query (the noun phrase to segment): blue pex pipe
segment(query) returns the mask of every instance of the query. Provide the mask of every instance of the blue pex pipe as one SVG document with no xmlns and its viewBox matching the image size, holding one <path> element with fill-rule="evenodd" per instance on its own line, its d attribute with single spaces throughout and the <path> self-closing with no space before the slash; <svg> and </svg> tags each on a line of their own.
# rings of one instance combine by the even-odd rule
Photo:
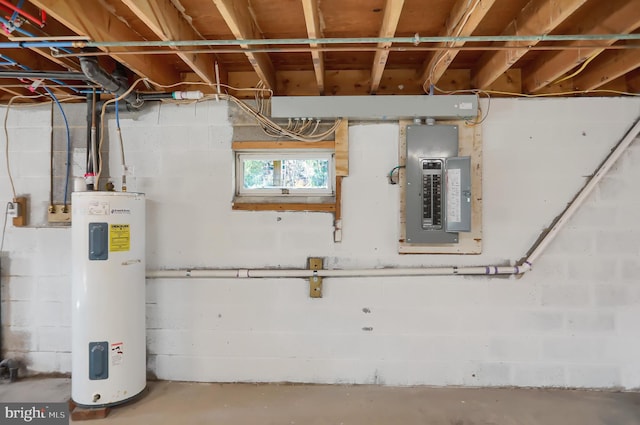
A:
<svg viewBox="0 0 640 425">
<path fill-rule="evenodd" d="M 57 48 L 61 49 L 74 47 L 73 42 L 30 42 L 27 41 L 23 42 L 4 42 L 0 43 L 0 49 L 21 48 Z"/>
<path fill-rule="evenodd" d="M 12 23 L 18 16 L 18 11 L 13 11 L 13 12 L 10 19 Z M 15 6 L 18 8 L 22 8 L 25 0 L 19 0 L 18 4 Z"/>
<path fill-rule="evenodd" d="M 12 27 L 15 31 L 27 37 L 36 37 L 36 35 L 25 30 L 19 27 L 17 27 L 10 22 L 5 19 L 0 15 L 0 23 L 4 25 L 5 27 L 10 28 Z M 56 47 L 62 50 L 66 53 L 73 53 L 65 48 L 72 46 L 63 46 L 39 46 L 42 47 Z M 18 42 L 16 47 L 24 47 Z M 64 43 L 67 44 L 69 43 Z"/>
</svg>

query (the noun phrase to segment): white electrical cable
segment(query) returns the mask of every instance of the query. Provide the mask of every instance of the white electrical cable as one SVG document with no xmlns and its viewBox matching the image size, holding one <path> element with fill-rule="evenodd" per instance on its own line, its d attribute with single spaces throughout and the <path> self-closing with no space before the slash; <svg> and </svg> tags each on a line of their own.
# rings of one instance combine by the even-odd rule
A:
<svg viewBox="0 0 640 425">
<path fill-rule="evenodd" d="M 151 81 L 147 78 L 139 78 L 123 93 L 119 96 L 115 98 L 108 100 L 103 104 L 100 117 L 100 137 L 98 146 L 97 150 L 98 160 L 98 170 L 95 176 L 94 190 L 99 191 L 99 182 L 102 172 L 103 165 L 102 152 L 102 147 L 104 140 L 104 132 L 105 134 L 104 121 L 106 110 L 108 105 L 117 101 L 120 101 L 130 94 L 135 88 L 138 83 L 142 81 Z"/>
<path fill-rule="evenodd" d="M 335 132 L 335 130 L 342 120 L 336 120 L 329 129 L 321 133 L 315 133 L 311 134 L 301 133 L 286 128 L 284 128 L 248 105 L 235 97 L 227 94 L 220 94 L 219 97 L 230 101 L 237 105 L 242 110 L 253 117 L 261 126 L 267 135 L 278 137 L 287 137 L 292 139 L 310 143 L 322 141 Z"/>
<path fill-rule="evenodd" d="M 239 88 L 219 83 L 213 84 L 198 82 L 190 82 L 187 84 L 198 84 L 216 88 L 223 87 L 238 91 L 250 90 L 256 92 L 256 100 L 258 104 L 258 110 L 255 110 L 245 103 L 236 97 L 226 93 L 217 93 L 214 95 L 204 96 L 193 99 L 196 102 L 213 98 L 217 100 L 221 98 L 232 102 L 238 106 L 243 111 L 251 116 L 257 121 L 264 132 L 271 137 L 285 137 L 300 141 L 312 143 L 322 141 L 335 132 L 341 120 L 336 120 L 332 126 L 327 130 L 321 133 L 316 133 L 319 125 L 319 120 L 311 132 L 307 131 L 310 125 L 306 127 L 300 132 L 288 128 L 284 128 L 264 115 L 262 111 L 266 111 L 267 104 L 262 97 L 258 97 L 258 93 L 268 92 L 271 96 L 273 94 L 272 90 L 264 88 L 264 84 L 260 81 L 255 88 Z M 111 103 L 121 100 L 133 91 L 136 85 L 142 81 L 148 82 L 158 87 L 166 88 L 170 88 L 185 84 L 185 82 L 181 82 L 168 85 L 158 84 L 147 78 L 138 78 L 123 94 L 116 98 L 106 101 L 103 105 L 100 118 L 100 138 L 97 149 L 98 165 L 98 170 L 95 176 L 94 190 L 99 190 L 99 180 L 101 176 L 102 168 L 102 157 L 101 152 L 104 139 L 104 119 L 107 106 Z"/>
<path fill-rule="evenodd" d="M 286 138 L 310 143 L 322 141 L 334 133 L 340 122 L 340 120 L 335 121 L 329 129 L 321 133 L 317 133 L 318 126 L 313 127 L 310 131 L 310 126 L 306 127 L 304 131 L 296 131 L 289 126 L 283 127 L 267 117 L 270 103 L 261 94 L 268 93 L 270 98 L 273 94 L 273 91 L 264 87 L 264 83 L 260 81 L 257 83 L 255 88 L 239 88 L 219 83 L 213 84 L 200 82 L 176 83 L 169 85 L 162 85 L 147 79 L 143 79 L 158 87 L 169 88 L 178 86 L 182 84 L 195 84 L 204 85 L 216 89 L 216 94 L 204 96 L 201 100 L 221 99 L 230 101 L 235 104 L 243 111 L 254 118 L 258 123 L 265 134 L 271 137 Z M 256 109 L 253 108 L 233 95 L 226 93 L 220 93 L 218 87 L 222 87 L 237 91 L 255 91 Z M 133 84 L 127 93 L 130 92 L 140 79 Z"/>
</svg>

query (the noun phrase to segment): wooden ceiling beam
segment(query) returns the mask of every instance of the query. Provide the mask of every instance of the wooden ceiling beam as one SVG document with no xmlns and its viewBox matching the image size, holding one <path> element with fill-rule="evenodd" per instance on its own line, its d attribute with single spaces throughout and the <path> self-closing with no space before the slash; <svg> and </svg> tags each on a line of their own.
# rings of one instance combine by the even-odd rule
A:
<svg viewBox="0 0 640 425">
<path fill-rule="evenodd" d="M 611 51 L 599 56 L 594 62 L 590 63 L 587 68 L 573 79 L 574 87 L 577 90 L 594 90 L 610 82 L 623 75 L 640 67 L 640 55 L 637 49 L 630 49 L 626 50 L 619 50 Z"/>
<path fill-rule="evenodd" d="M 30 48 L 30 50 L 47 59 L 53 63 L 58 65 L 66 69 L 74 71 L 79 72 L 81 69 L 77 61 L 75 61 L 71 58 L 58 58 L 54 56 L 51 50 L 42 48 Z"/>
<path fill-rule="evenodd" d="M 627 87 L 627 91 L 635 93 L 640 93 L 640 68 L 636 70 L 629 73 L 625 76 L 625 79 Z"/>
<path fill-rule="evenodd" d="M 326 79 L 327 95 L 369 95 L 370 70 L 366 69 L 326 70 Z M 422 82 L 417 79 L 415 68 L 386 69 L 377 95 L 415 95 L 424 94 L 422 87 Z M 312 96 L 317 95 L 317 88 L 314 70 L 294 70 L 292 71 L 277 71 L 276 75 L 278 82 L 277 91 L 280 96 Z M 441 79 L 440 86 L 443 90 L 470 90 L 470 69 L 449 69 Z M 520 93 L 521 89 L 520 69 L 511 69 L 492 84 L 491 90 Z M 255 73 L 251 71 L 230 71 L 229 76 L 229 85 L 236 87 L 249 87 L 255 79 Z M 230 89 L 231 93 L 240 98 L 253 98 L 254 94 L 248 91 L 235 92 Z M 402 91 L 398 91 L 398 87 L 402 87 Z"/>
<path fill-rule="evenodd" d="M 308 37 L 312 39 L 322 38 L 322 34 L 320 26 L 320 20 L 317 0 L 302 0 L 303 9 L 307 31 Z M 325 71 L 324 64 L 324 56 L 322 52 L 316 50 L 312 50 L 311 53 L 319 94 L 324 96 L 325 90 L 325 79 L 324 75 Z M 318 43 L 311 43 L 310 47 L 318 47 Z"/>
<path fill-rule="evenodd" d="M 472 35 L 476 28 L 483 20 L 496 1 L 497 0 L 478 0 L 472 5 L 466 0 L 458 0 L 453 7 L 447 20 L 447 24 L 440 34 L 440 36 L 468 36 Z M 459 50 L 448 50 L 427 57 L 419 72 L 423 85 L 427 83 L 436 85 L 447 70 L 459 52 Z M 451 47 L 459 47 L 465 44 L 464 42 L 455 42 L 450 44 Z"/>
<path fill-rule="evenodd" d="M 578 50 L 572 49 L 556 52 L 542 53 L 525 74 L 523 82 L 524 90 L 530 94 L 538 91 L 550 84 L 590 58 L 594 57 L 602 53 L 606 47 L 612 45 L 616 40 L 605 40 L 603 41 L 576 41 L 567 44 L 574 46 L 588 45 L 589 46 L 599 45 L 603 47 L 587 47 Z M 569 34 L 608 34 L 629 33 L 640 26 L 640 14 L 637 13 L 640 7 L 640 0 L 609 0 L 595 5 L 586 18 L 565 32 Z"/>
<path fill-rule="evenodd" d="M 379 33 L 379 37 L 394 37 L 404 3 L 404 0 L 386 0 L 384 10 L 384 14 L 382 24 Z M 371 73 L 371 83 L 370 92 L 374 93 L 378 90 L 380 83 L 386 64 L 389 54 L 388 48 L 392 43 L 378 43 L 378 48 L 385 50 L 376 50 Z"/>
<path fill-rule="evenodd" d="M 263 38 L 252 16 L 248 0 L 212 0 L 231 31 L 238 40 L 253 39 L 259 39 Z M 268 88 L 275 90 L 276 86 L 275 69 L 267 53 L 261 52 L 246 52 L 247 57 L 254 70 L 258 76 Z M 244 48 L 248 48 L 248 45 L 240 45 Z"/>
<path fill-rule="evenodd" d="M 192 40 L 198 40 L 200 37 L 192 26 L 186 21 L 175 7 L 170 0 L 121 0 L 127 6 L 163 41 Z M 183 52 L 178 47 L 173 47 L 180 58 L 205 82 L 211 84 L 216 83 L 213 60 L 205 54 L 196 54 Z"/>
<path fill-rule="evenodd" d="M 522 10 L 519 14 L 505 29 L 501 34 L 506 36 L 513 35 L 541 35 L 549 33 L 584 4 L 589 0 L 531 0 Z M 536 41 L 517 42 L 513 41 L 503 44 L 509 47 L 513 46 L 513 49 L 486 52 L 479 60 L 479 64 L 474 70 L 472 78 L 473 86 L 480 89 L 486 88 L 528 52 L 527 46 L 537 45 Z"/>
<path fill-rule="evenodd" d="M 8 49 L 1 52 L 2 56 L 6 57 L 8 61 L 13 61 L 32 70 L 66 71 L 66 69 L 59 66 L 57 64 L 49 63 L 42 58 L 33 54 L 28 49 Z"/>
<path fill-rule="evenodd" d="M 54 18 L 77 34 L 86 36 L 95 41 L 133 41 L 142 40 L 141 36 L 119 19 L 110 13 L 98 2 L 89 4 L 86 0 L 31 0 L 29 1 L 45 11 Z M 118 55 L 118 51 L 129 51 L 129 47 L 109 48 L 111 56 L 140 76 L 148 78 L 157 84 L 172 84 L 180 80 L 178 72 L 164 60 L 156 55 Z"/>
</svg>

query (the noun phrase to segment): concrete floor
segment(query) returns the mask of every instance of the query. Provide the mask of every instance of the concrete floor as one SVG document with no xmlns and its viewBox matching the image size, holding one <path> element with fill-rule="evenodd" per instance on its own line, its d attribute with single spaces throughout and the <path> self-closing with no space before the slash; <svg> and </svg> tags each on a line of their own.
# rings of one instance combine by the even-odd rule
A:
<svg viewBox="0 0 640 425">
<path fill-rule="evenodd" d="M 377 386 L 254 384 L 209 384 L 158 381 L 149 383 L 148 393 L 137 402 L 112 409 L 107 419 L 99 420 L 99 424 L 222 424 L 226 425 L 243 424 L 317 424 L 354 425 L 358 424 L 447 425 L 597 425 L 640 425 L 640 393 L 624 393 L 558 390 L 512 389 L 477 389 L 406 387 L 400 388 Z M 61 378 L 49 379 L 28 379 L 12 384 L 0 383 L 0 401 L 26 401 L 43 402 L 66 401 L 70 394 L 70 380 Z"/>
</svg>

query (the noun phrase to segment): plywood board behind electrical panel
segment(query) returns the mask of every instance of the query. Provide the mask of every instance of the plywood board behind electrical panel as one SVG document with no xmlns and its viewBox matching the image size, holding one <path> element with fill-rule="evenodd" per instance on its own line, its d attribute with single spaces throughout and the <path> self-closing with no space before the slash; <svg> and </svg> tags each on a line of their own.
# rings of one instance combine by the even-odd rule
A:
<svg viewBox="0 0 640 425">
<path fill-rule="evenodd" d="M 335 160 L 336 176 L 349 176 L 349 123 L 347 119 L 342 119 L 335 131 Z"/>
</svg>

